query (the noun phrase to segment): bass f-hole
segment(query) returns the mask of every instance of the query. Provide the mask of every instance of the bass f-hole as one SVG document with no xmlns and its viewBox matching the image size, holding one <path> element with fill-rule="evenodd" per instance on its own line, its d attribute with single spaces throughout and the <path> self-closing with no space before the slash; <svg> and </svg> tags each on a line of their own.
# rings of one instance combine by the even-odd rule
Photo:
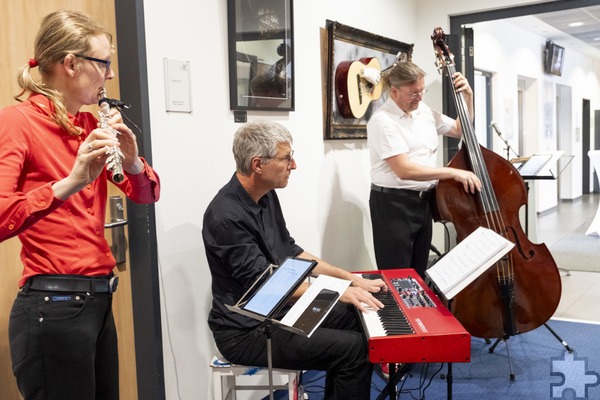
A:
<svg viewBox="0 0 600 400">
<path fill-rule="evenodd" d="M 436 28 L 431 37 L 438 67 L 449 80 L 462 130 L 462 146 L 450 162 L 449 167 L 470 170 L 482 181 L 482 191 L 475 195 L 465 192 L 461 184 L 452 180 L 441 180 L 436 189 L 434 214 L 437 220 L 452 222 L 456 230 L 457 241 L 461 241 L 481 225 L 488 228 L 516 244 L 510 252 L 454 297 L 450 309 L 471 335 L 486 338 L 503 338 L 530 331 L 546 323 L 557 309 L 561 293 L 561 278 L 556 264 L 545 244 L 532 244 L 522 229 L 519 218 L 519 210 L 527 203 L 527 192 L 522 177 L 509 162 L 492 151 L 479 145 L 464 98 L 454 87 L 453 77 L 456 72 L 453 56 L 445 42 L 446 36 L 441 28 Z"/>
</svg>

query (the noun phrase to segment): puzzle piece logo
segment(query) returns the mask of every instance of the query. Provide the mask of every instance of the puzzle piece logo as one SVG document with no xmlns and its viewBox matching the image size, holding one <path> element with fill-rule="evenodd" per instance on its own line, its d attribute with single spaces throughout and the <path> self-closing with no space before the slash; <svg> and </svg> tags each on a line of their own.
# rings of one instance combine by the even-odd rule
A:
<svg viewBox="0 0 600 400">
<path fill-rule="evenodd" d="M 594 371 L 587 371 L 588 358 L 584 357 L 577 358 L 575 352 L 571 353 L 565 352 L 563 358 L 551 358 L 551 376 L 557 376 L 561 377 L 561 382 L 557 383 L 551 383 L 551 399 L 562 399 L 569 391 L 573 393 L 576 399 L 588 399 L 588 388 L 600 385 L 600 374 Z"/>
</svg>

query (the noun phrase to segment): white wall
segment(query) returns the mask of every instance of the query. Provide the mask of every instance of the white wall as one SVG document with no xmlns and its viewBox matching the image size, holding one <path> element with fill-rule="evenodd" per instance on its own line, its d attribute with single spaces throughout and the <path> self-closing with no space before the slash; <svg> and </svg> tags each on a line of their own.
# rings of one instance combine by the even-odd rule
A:
<svg viewBox="0 0 600 400">
<path fill-rule="evenodd" d="M 556 206 L 558 195 L 562 199 L 576 199 L 582 195 L 582 159 L 588 155 L 582 153 L 582 99 L 590 100 L 592 111 L 600 106 L 600 83 L 597 76 L 598 64 L 588 57 L 568 48 L 565 52 L 563 76 L 548 75 L 543 73 L 542 52 L 547 38 L 528 32 L 504 20 L 473 24 L 475 42 L 475 64 L 477 68 L 493 73 L 493 89 L 494 101 L 493 118 L 500 127 L 504 135 L 522 156 L 527 156 L 537 152 L 549 152 L 560 150 L 575 157 L 559 177 L 559 181 L 538 181 L 534 183 L 536 192 L 543 195 L 537 195 L 536 212 L 542 212 Z M 525 78 L 531 85 L 524 96 L 534 102 L 524 116 L 527 128 L 524 133 L 526 146 L 522 149 L 518 148 L 517 80 Z M 504 143 L 495 135 L 494 150 L 501 154 Z M 558 108 L 562 108 L 560 126 L 556 121 Z M 546 132 L 546 123 L 549 118 L 551 130 Z M 559 94 L 562 101 L 557 105 L 556 98 Z M 547 102 L 552 108 L 546 113 Z"/>
<path fill-rule="evenodd" d="M 216 349 L 205 321 L 211 304 L 210 277 L 201 237 L 202 215 L 208 203 L 235 170 L 230 148 L 236 125 L 229 109 L 226 10 L 226 1 L 206 2 L 175 0 L 168 2 L 146 2 L 145 6 L 151 105 L 153 161 L 163 183 L 163 195 L 156 207 L 162 292 L 166 387 L 169 399 L 191 399 L 208 397 L 211 392 L 209 362 Z M 367 19 L 364 12 L 356 12 L 365 3 L 357 1 L 312 1 L 295 1 L 294 8 L 295 32 L 296 112 L 249 112 L 248 119 L 265 118 L 274 119 L 286 125 L 294 136 L 295 157 L 299 168 L 292 174 L 288 189 L 279 192 L 289 227 L 298 242 L 309 251 L 349 268 L 371 268 L 373 263 L 367 201 L 370 181 L 368 156 L 364 141 L 323 142 L 323 128 L 321 35 L 327 19 L 337 20 L 345 24 L 406 41 L 413 40 L 414 18 L 399 18 L 400 23 L 380 29 L 387 15 L 415 15 L 414 2 L 380 1 Z M 165 112 L 163 58 L 191 61 L 193 105 L 193 114 L 169 114 Z"/>
<path fill-rule="evenodd" d="M 211 281 L 201 237 L 202 215 L 208 203 L 235 170 L 230 147 L 236 127 L 229 105 L 226 1 L 171 0 L 145 2 L 145 16 L 154 166 L 160 175 L 163 186 L 161 200 L 156 207 L 162 291 L 161 295 L 167 399 L 195 399 L 210 398 L 212 390 L 209 362 L 216 350 L 206 322 L 211 300 Z M 368 203 L 370 177 L 366 141 L 323 141 L 323 95 L 325 84 L 321 77 L 324 59 L 321 37 L 327 19 L 409 43 L 415 43 L 414 61 L 428 71 L 428 104 L 441 109 L 441 81 L 435 69 L 430 34 L 437 25 L 448 31 L 448 15 L 473 10 L 472 1 L 412 0 L 379 0 L 375 2 L 352 0 L 296 0 L 294 5 L 295 49 L 296 110 L 292 112 L 248 112 L 248 119 L 266 118 L 276 120 L 287 126 L 293 134 L 297 170 L 293 172 L 288 187 L 279 192 L 289 228 L 296 240 L 308 250 L 336 264 L 353 270 L 369 268 L 374 265 Z M 164 58 L 191 61 L 193 114 L 170 114 L 165 111 Z M 478 9 L 488 9 L 521 3 L 513 1 L 477 1 Z M 586 71 L 588 79 L 594 75 Z"/>
</svg>

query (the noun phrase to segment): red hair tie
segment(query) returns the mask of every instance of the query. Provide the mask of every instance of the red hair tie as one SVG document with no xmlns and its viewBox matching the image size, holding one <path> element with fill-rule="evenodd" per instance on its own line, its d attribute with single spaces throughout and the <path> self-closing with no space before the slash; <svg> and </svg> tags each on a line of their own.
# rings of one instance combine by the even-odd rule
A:
<svg viewBox="0 0 600 400">
<path fill-rule="evenodd" d="M 28 63 L 28 64 L 30 68 L 34 68 L 38 66 L 38 61 L 36 59 L 32 58 L 31 58 Z"/>
</svg>

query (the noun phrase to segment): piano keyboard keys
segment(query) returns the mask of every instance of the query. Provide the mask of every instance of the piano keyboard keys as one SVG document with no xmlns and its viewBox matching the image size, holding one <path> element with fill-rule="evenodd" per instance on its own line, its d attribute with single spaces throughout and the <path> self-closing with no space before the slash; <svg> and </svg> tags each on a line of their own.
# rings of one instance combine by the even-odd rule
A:
<svg viewBox="0 0 600 400">
<path fill-rule="evenodd" d="M 411 334 L 415 332 L 410 325 L 403 312 L 393 296 L 391 291 L 384 292 L 380 292 L 373 295 L 376 298 L 384 304 L 384 308 L 377 311 L 378 316 L 386 335 L 392 335 Z"/>
<path fill-rule="evenodd" d="M 470 358 L 470 335 L 440 301 L 434 293 L 412 268 L 392 270 L 372 271 L 358 273 L 366 279 L 383 279 L 390 291 L 373 294 L 386 306 L 382 309 L 359 313 L 368 341 L 370 361 L 374 363 L 452 362 L 468 362 Z"/>
</svg>

